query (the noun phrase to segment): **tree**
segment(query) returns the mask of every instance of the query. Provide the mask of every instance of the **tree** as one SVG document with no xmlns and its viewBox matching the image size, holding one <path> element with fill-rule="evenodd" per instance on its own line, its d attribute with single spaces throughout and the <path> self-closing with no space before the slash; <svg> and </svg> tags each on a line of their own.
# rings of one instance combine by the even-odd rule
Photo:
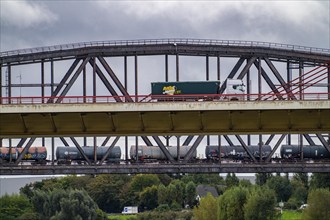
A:
<svg viewBox="0 0 330 220">
<path fill-rule="evenodd" d="M 226 186 L 229 188 L 233 186 L 238 186 L 239 182 L 239 180 L 235 174 L 236 173 L 228 173 L 225 180 Z"/>
<path fill-rule="evenodd" d="M 207 193 L 206 197 L 202 197 L 201 199 L 198 207 L 194 207 L 193 211 L 193 215 L 195 220 L 217 220 L 217 200 L 209 193 Z"/>
<path fill-rule="evenodd" d="M 330 204 L 330 193 L 329 189 L 315 189 L 310 192 L 308 196 L 308 207 L 304 210 L 303 215 L 304 219 L 307 220 L 315 220 L 313 219 L 322 220 L 328 220 L 330 215 L 330 208 L 329 210 Z"/>
<path fill-rule="evenodd" d="M 158 204 L 160 205 L 164 204 L 168 204 L 171 202 L 168 199 L 168 192 L 166 187 L 162 184 L 161 183 L 158 187 Z"/>
<path fill-rule="evenodd" d="M 48 219 L 56 212 L 52 212 L 52 211 L 53 210 L 49 209 L 50 205 L 49 199 L 50 195 L 50 192 L 43 191 L 38 189 L 38 190 L 33 191 L 33 194 L 30 200 L 34 208 L 34 209 L 39 215 L 41 219 Z"/>
<path fill-rule="evenodd" d="M 181 180 L 185 183 L 192 181 L 197 185 L 201 184 L 206 185 L 214 186 L 225 183 L 224 182 L 223 179 L 219 174 L 187 174 L 183 176 L 182 176 Z"/>
<path fill-rule="evenodd" d="M 121 197 L 121 192 L 125 186 L 129 183 L 130 177 L 125 175 L 98 175 L 85 187 L 88 193 L 103 211 L 111 213 L 112 212 L 122 212 Z M 123 196 L 127 197 L 127 194 L 123 195 Z M 134 204 L 129 204 L 132 205 Z"/>
<path fill-rule="evenodd" d="M 277 198 L 277 202 L 283 201 L 284 202 L 288 201 L 289 197 L 290 198 L 292 191 L 292 187 L 290 182 L 287 177 L 277 176 L 273 176 L 267 180 L 266 184 L 269 188 L 274 190 L 276 194 Z"/>
<path fill-rule="evenodd" d="M 56 189 L 52 191 L 48 191 L 36 190 L 31 200 L 31 201 L 36 211 L 39 215 L 40 219 L 45 219 L 60 220 L 71 219 L 75 220 L 86 219 L 96 219 L 96 211 L 98 208 L 96 204 L 87 193 L 86 191 L 78 190 L 70 190 Z"/>
<path fill-rule="evenodd" d="M 313 175 L 311 177 L 310 187 L 311 189 L 324 188 L 330 188 L 330 173 L 313 173 Z"/>
<path fill-rule="evenodd" d="M 248 191 L 246 188 L 240 187 L 233 187 L 228 190 L 221 196 L 219 198 L 219 207 L 218 220 L 244 220 L 244 212 L 243 208 L 245 203 L 246 203 L 248 195 Z"/>
<path fill-rule="evenodd" d="M 303 183 L 304 186 L 307 190 L 309 185 L 308 180 L 308 174 L 306 173 L 295 173 L 293 176 L 292 181 L 295 181 Z"/>
<path fill-rule="evenodd" d="M 96 204 L 91 198 L 85 191 L 75 190 L 73 190 L 69 192 L 67 197 L 62 198 L 60 202 L 60 210 L 55 215 L 51 217 L 51 220 L 65 220 L 69 219 L 76 220 L 92 220 L 96 219 L 97 216 L 96 211 L 98 208 Z"/>
<path fill-rule="evenodd" d="M 292 209 L 296 209 L 302 205 L 302 204 L 306 203 L 308 194 L 308 190 L 304 183 L 299 179 L 293 178 L 291 181 L 292 189 L 292 193 L 290 198 L 288 201 L 288 202 L 290 206 L 285 206 L 288 208 Z"/>
<path fill-rule="evenodd" d="M 173 185 L 175 188 L 175 193 L 176 197 L 175 200 L 178 205 L 182 208 L 184 204 L 185 196 L 185 184 L 180 180 L 176 180 L 172 181 L 170 185 Z"/>
<path fill-rule="evenodd" d="M 20 193 L 25 195 L 29 198 L 33 195 L 33 191 L 38 189 L 40 190 L 47 191 L 51 191 L 55 189 L 65 189 L 63 190 L 70 189 L 85 189 L 86 185 L 93 180 L 91 176 L 80 176 L 70 175 L 65 177 L 57 178 L 46 179 L 34 183 L 26 184 L 24 187 L 20 188 Z"/>
<path fill-rule="evenodd" d="M 257 185 L 262 186 L 265 184 L 266 184 L 267 180 L 271 177 L 272 177 L 272 174 L 270 173 L 257 173 L 256 176 L 256 181 L 255 181 Z"/>
<path fill-rule="evenodd" d="M 149 187 L 146 188 L 140 193 L 139 198 L 139 207 L 143 210 L 151 210 L 157 207 L 158 205 L 158 190 L 156 185 Z"/>
<path fill-rule="evenodd" d="M 161 183 L 162 184 L 166 186 L 167 186 L 171 183 L 172 179 L 169 175 L 165 174 L 157 174 L 158 177 Z"/>
<path fill-rule="evenodd" d="M 196 201 L 196 184 L 195 186 L 194 182 L 191 181 L 187 183 L 185 189 L 185 204 L 189 206 L 191 208 L 195 205 Z"/>
<path fill-rule="evenodd" d="M 140 192 L 144 189 L 151 186 L 155 185 L 159 185 L 160 183 L 160 181 L 157 175 L 153 174 L 138 174 L 133 177 L 131 181 L 131 190 L 135 192 Z"/>
<path fill-rule="evenodd" d="M 176 203 L 177 203 L 176 192 L 177 194 L 177 189 L 175 185 L 173 184 L 171 184 L 166 187 L 167 191 L 167 199 L 168 203 L 170 206 L 171 208 L 173 204 Z"/>
<path fill-rule="evenodd" d="M 244 206 L 244 219 L 247 220 L 270 220 L 275 219 L 275 210 L 274 208 L 276 204 L 276 200 L 275 193 L 274 191 L 266 187 L 259 187 L 254 190 L 248 198 L 246 203 Z"/>
<path fill-rule="evenodd" d="M 14 195 L 8 196 L 10 195 L 5 195 L 0 198 L 0 219 L 13 220 L 17 219 L 24 215 L 25 215 L 26 212 L 29 216 L 34 215 L 33 212 L 32 208 L 33 208 L 27 197 L 26 197 L 22 195 Z"/>
<path fill-rule="evenodd" d="M 239 186 L 243 187 L 244 188 L 249 188 L 253 186 L 250 180 L 244 179 L 243 179 L 239 181 Z"/>
</svg>

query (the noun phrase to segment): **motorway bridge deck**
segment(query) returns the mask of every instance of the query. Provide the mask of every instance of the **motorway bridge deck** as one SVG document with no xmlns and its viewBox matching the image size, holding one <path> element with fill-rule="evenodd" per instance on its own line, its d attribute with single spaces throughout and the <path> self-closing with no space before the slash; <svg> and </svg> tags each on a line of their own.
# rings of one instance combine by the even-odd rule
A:
<svg viewBox="0 0 330 220">
<path fill-rule="evenodd" d="M 14 137 L 53 136 L 57 137 L 64 136 L 117 135 L 153 135 L 176 134 L 248 134 L 309 133 L 328 133 L 330 129 L 330 100 L 300 100 L 280 101 L 215 101 L 193 102 L 169 102 L 107 103 L 94 103 L 28 104 L 19 104 L 1 105 L 0 114 L 0 137 Z"/>
</svg>

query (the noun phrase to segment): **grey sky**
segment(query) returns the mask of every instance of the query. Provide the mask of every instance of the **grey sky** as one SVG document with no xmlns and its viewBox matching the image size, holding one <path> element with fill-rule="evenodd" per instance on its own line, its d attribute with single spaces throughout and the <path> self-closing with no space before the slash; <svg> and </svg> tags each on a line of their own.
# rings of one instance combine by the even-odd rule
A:
<svg viewBox="0 0 330 220">
<path fill-rule="evenodd" d="M 76 1 L 49 1 L 1 0 L 0 4 L 1 10 L 1 51 L 17 49 L 87 41 L 133 39 L 170 38 L 191 38 L 237 40 L 248 40 L 274 42 L 326 48 L 330 48 L 330 1 L 218 1 Z"/>
</svg>

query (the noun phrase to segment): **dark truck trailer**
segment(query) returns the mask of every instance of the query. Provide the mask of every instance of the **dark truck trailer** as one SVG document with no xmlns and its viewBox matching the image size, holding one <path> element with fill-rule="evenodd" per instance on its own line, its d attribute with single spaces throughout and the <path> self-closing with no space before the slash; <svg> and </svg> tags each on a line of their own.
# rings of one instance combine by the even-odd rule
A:
<svg viewBox="0 0 330 220">
<path fill-rule="evenodd" d="M 182 101 L 187 100 L 212 100 L 218 98 L 217 94 L 219 94 L 220 85 L 220 81 L 190 81 L 188 82 L 155 82 L 151 83 L 151 94 L 153 99 L 157 99 L 159 101 L 166 101 L 173 100 L 177 101 L 182 100 Z M 216 95 L 213 97 L 209 95 Z"/>
</svg>

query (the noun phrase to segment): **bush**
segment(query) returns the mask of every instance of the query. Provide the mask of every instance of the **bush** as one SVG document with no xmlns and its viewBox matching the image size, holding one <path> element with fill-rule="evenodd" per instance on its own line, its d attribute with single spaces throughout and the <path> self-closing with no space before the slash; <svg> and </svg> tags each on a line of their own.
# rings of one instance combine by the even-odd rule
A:
<svg viewBox="0 0 330 220">
<path fill-rule="evenodd" d="M 309 220 L 316 220 L 314 219 L 321 220 L 329 220 L 330 212 L 330 208 L 329 210 L 330 204 L 330 191 L 327 189 L 315 189 L 310 192 L 308 196 L 308 207 L 303 211 L 304 219 Z"/>
<path fill-rule="evenodd" d="M 191 220 L 193 215 L 194 214 L 190 211 L 186 210 L 185 211 L 181 211 L 177 212 L 173 211 L 162 212 L 154 211 L 140 213 L 137 215 L 137 219 L 140 220 L 151 220 L 149 219 L 156 220 Z"/>
<path fill-rule="evenodd" d="M 244 206 L 244 219 L 249 220 L 271 220 L 275 219 L 275 211 L 274 207 L 276 206 L 276 197 L 274 191 L 266 187 L 261 187 L 254 190 L 249 197 L 245 205 Z"/>
<path fill-rule="evenodd" d="M 154 210 L 160 212 L 165 212 L 170 210 L 170 208 L 168 204 L 161 204 Z"/>
<path fill-rule="evenodd" d="M 284 205 L 284 209 L 287 209 L 296 210 L 301 206 L 301 202 L 294 198 L 290 198 Z"/>
</svg>

